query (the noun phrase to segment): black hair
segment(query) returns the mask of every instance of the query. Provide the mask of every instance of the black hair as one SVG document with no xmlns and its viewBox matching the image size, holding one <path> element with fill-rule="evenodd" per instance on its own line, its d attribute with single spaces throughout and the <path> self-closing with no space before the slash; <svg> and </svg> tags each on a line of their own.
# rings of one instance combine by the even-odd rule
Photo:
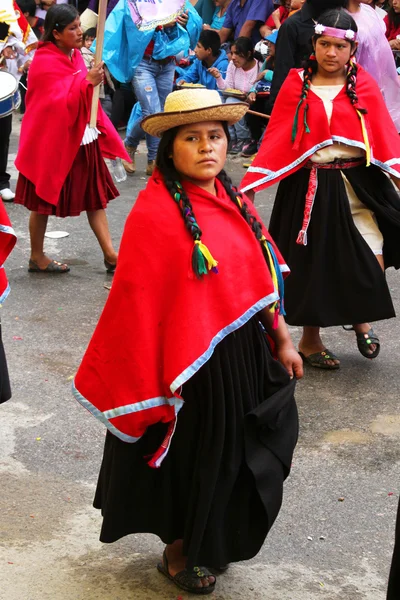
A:
<svg viewBox="0 0 400 600">
<path fill-rule="evenodd" d="M 56 43 L 53 34 L 54 29 L 60 33 L 79 16 L 79 13 L 74 6 L 67 4 L 52 5 L 48 11 L 47 11 L 44 23 L 44 33 L 42 37 L 42 41 Z"/>
<path fill-rule="evenodd" d="M 389 10 L 388 11 L 388 18 L 389 24 L 393 25 L 396 29 L 400 26 L 400 13 L 396 13 L 394 10 L 393 6 L 390 6 Z"/>
<path fill-rule="evenodd" d="M 88 28 L 83 34 L 83 40 L 84 42 L 87 38 L 91 38 L 95 39 L 97 34 L 97 31 L 95 27 L 90 27 L 92 28 Z"/>
<path fill-rule="evenodd" d="M 220 36 L 216 31 L 212 30 L 203 30 L 200 34 L 198 42 L 203 46 L 205 50 L 211 49 L 213 57 L 216 57 L 220 51 L 221 45 Z"/>
<path fill-rule="evenodd" d="M 157 151 L 156 165 L 163 177 L 166 187 L 172 198 L 178 205 L 186 227 L 191 235 L 194 242 L 201 242 L 202 232 L 195 216 L 191 203 L 180 182 L 180 175 L 175 169 L 171 155 L 174 140 L 180 127 L 175 127 L 165 132 L 162 137 Z M 263 235 L 262 225 L 248 209 L 248 205 L 244 199 L 242 193 L 235 188 L 226 172 L 222 170 L 217 176 L 231 201 L 237 206 L 242 216 L 252 230 L 261 247 L 263 254 L 271 273 L 275 272 L 278 279 L 280 301 L 275 305 L 279 310 L 279 314 L 284 314 L 283 299 L 283 281 L 273 248 Z M 195 274 L 199 277 L 207 271 L 199 269 L 197 253 L 193 252 L 192 257 L 192 266 Z M 227 122 L 220 122 L 223 127 L 228 143 L 230 139 Z"/>
<path fill-rule="evenodd" d="M 250 38 L 244 37 L 239 37 L 231 44 L 231 49 L 234 45 L 236 49 L 236 53 L 240 56 L 245 58 L 250 61 L 254 58 L 254 47 L 253 43 Z"/>
<path fill-rule="evenodd" d="M 34 17 L 36 13 L 36 10 L 37 6 L 35 2 L 35 0 L 18 0 L 18 8 L 20 9 L 21 13 L 25 15 L 27 13 L 28 13 L 30 17 Z"/>
</svg>

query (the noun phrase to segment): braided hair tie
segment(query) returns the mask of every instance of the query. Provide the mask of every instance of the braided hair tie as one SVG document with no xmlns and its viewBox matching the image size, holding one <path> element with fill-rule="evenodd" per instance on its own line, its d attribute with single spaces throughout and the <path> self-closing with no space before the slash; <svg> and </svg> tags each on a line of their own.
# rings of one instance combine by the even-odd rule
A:
<svg viewBox="0 0 400 600">
<path fill-rule="evenodd" d="M 189 224 L 190 232 L 194 238 L 194 244 L 192 252 L 192 268 L 197 278 L 199 278 L 211 271 L 218 273 L 217 267 L 218 263 L 213 257 L 207 246 L 201 241 L 201 231 L 190 208 L 186 206 L 181 208 L 187 222 Z M 182 185 L 176 180 L 174 183 L 178 191 L 174 194 L 174 198 L 177 203 L 180 204 L 183 190 Z"/>
</svg>

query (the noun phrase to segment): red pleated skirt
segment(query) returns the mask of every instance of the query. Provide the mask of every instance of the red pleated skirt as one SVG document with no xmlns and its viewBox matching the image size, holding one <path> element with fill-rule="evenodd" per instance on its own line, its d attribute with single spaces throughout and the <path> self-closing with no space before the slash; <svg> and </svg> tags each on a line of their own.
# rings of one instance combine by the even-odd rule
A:
<svg viewBox="0 0 400 600">
<path fill-rule="evenodd" d="M 34 184 L 23 175 L 19 174 L 16 190 L 16 196 L 14 202 L 40 214 L 67 217 L 78 216 L 83 211 L 93 211 L 106 208 L 109 201 L 117 197 L 119 193 L 113 182 L 111 175 L 102 156 L 97 140 L 87 145 L 80 146 L 70 171 L 61 190 L 57 207 L 37 196 Z"/>
</svg>

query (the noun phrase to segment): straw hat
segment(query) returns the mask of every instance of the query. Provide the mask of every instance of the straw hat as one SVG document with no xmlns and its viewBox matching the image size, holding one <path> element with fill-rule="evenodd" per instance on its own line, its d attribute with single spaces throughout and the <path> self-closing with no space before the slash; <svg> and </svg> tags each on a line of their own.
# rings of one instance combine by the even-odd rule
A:
<svg viewBox="0 0 400 600">
<path fill-rule="evenodd" d="M 184 89 L 170 93 L 166 99 L 163 113 L 157 113 L 146 117 L 141 121 L 141 126 L 145 132 L 157 137 L 161 137 L 164 132 L 175 127 L 192 123 L 211 121 L 226 121 L 230 124 L 234 124 L 240 120 L 248 110 L 248 104 L 241 102 L 230 104 L 223 104 L 220 95 L 216 90 L 198 89 Z"/>
</svg>

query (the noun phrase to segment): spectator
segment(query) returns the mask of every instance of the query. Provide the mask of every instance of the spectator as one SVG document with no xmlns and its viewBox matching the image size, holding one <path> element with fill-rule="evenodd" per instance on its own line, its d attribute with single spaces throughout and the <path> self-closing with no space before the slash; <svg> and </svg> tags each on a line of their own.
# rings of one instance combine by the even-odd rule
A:
<svg viewBox="0 0 400 600">
<path fill-rule="evenodd" d="M 223 43 L 227 41 L 229 37 L 233 34 L 234 39 L 241 37 L 247 37 L 252 39 L 254 46 L 261 38 L 259 27 L 264 24 L 268 17 L 273 12 L 273 5 L 272 0 L 232 0 L 226 13 L 224 25 L 220 31 L 221 42 Z"/>
<path fill-rule="evenodd" d="M 43 19 L 39 19 L 35 16 L 37 6 L 35 0 L 18 0 L 18 6 L 22 13 L 25 17 L 38 39 L 40 38 L 43 32 Z"/>
<path fill-rule="evenodd" d="M 144 117 L 157 112 L 162 112 L 167 95 L 172 92 L 175 72 L 175 57 L 176 51 L 172 51 L 179 32 L 178 25 L 186 29 L 189 19 L 189 10 L 186 10 L 173 21 L 161 27 L 157 28 L 152 39 L 145 50 L 142 59 L 136 69 L 132 82 L 136 97 L 140 104 Z M 122 161 L 126 171 L 130 175 L 136 172 L 135 157 L 137 147 L 143 135 L 140 123 L 136 123 L 130 135 L 125 138 L 125 146 L 132 162 Z M 146 134 L 146 143 L 148 152 L 147 161 L 146 175 L 151 176 L 155 166 L 155 160 L 159 141 L 157 137 Z M 198 37 L 201 29 L 201 20 L 194 10 L 190 15 Z"/>
<path fill-rule="evenodd" d="M 88 70 L 92 68 L 94 59 L 94 53 L 90 49 L 96 37 L 96 28 L 88 28 L 83 34 L 83 44 L 81 49 L 81 53 L 85 64 Z"/>
<path fill-rule="evenodd" d="M 312 50 L 311 39 L 314 34 L 315 21 L 322 12 L 331 8 L 344 7 L 345 0 L 306 0 L 302 9 L 287 19 L 280 29 L 277 41 L 276 50 L 276 58 L 273 81 L 268 106 L 268 114 L 271 112 L 277 95 L 283 83 L 291 68 L 300 68 L 303 62 L 310 54 Z"/>
<path fill-rule="evenodd" d="M 288 18 L 291 7 L 291 0 L 280 0 L 280 5 L 268 18 L 265 23 L 260 29 L 260 33 L 263 38 L 265 38 L 271 34 L 275 30 L 279 29 L 285 20 Z"/>
<path fill-rule="evenodd" d="M 268 54 L 266 59 L 263 64 L 254 84 L 250 90 L 247 100 L 251 105 L 251 109 L 257 112 L 265 114 L 267 113 L 268 96 L 264 95 L 270 88 L 273 79 L 273 75 L 275 60 L 275 48 L 278 32 L 276 30 L 266 38 L 268 46 Z M 245 119 L 251 134 L 251 139 L 250 143 L 244 146 L 241 155 L 244 157 L 253 157 L 257 153 L 258 147 L 260 141 L 267 122 L 264 118 L 254 115 L 246 114 Z"/>
<path fill-rule="evenodd" d="M 253 45 L 250 39 L 245 37 L 239 37 L 231 46 L 232 60 L 229 64 L 225 80 L 218 69 L 212 68 L 208 71 L 217 79 L 217 85 L 219 90 L 232 90 L 247 95 L 257 78 L 259 67 L 258 63 L 254 56 L 254 50 Z M 250 133 L 244 117 L 239 122 L 229 127 L 230 138 L 230 143 L 229 154 L 240 154 L 245 146 L 250 142 Z M 233 103 L 243 101 L 242 97 L 230 96 L 226 98 L 226 103 Z"/>
<path fill-rule="evenodd" d="M 400 39 L 397 39 L 397 36 L 400 36 L 400 0 L 392 0 L 391 6 L 384 20 L 386 27 L 386 36 L 393 51 L 394 50 L 400 50 Z"/>
<path fill-rule="evenodd" d="M 225 79 L 228 66 L 228 59 L 225 51 L 221 49 L 221 44 L 219 36 L 217 32 L 213 30 L 204 30 L 201 33 L 195 49 L 196 58 L 190 68 L 183 72 L 183 76 L 178 79 L 177 84 L 184 82 L 191 83 L 199 83 L 210 89 L 217 89 L 217 81 L 208 70 L 213 67 L 217 69 Z"/>
<path fill-rule="evenodd" d="M 203 29 L 211 29 L 215 31 L 219 31 L 223 27 L 225 20 L 226 13 L 231 0 L 214 0 L 216 6 L 210 26 L 206 22 L 203 26 Z"/>
<path fill-rule="evenodd" d="M 204 23 L 211 23 L 215 10 L 215 6 L 213 0 L 190 0 L 192 5 L 196 10 Z"/>
</svg>

